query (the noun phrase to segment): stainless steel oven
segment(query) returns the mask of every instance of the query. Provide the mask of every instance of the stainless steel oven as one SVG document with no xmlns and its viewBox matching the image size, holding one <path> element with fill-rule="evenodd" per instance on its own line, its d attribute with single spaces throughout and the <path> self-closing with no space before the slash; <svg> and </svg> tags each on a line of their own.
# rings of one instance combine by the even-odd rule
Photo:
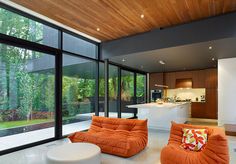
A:
<svg viewBox="0 0 236 164">
<path fill-rule="evenodd" d="M 159 89 L 155 90 L 151 90 L 150 96 L 151 100 L 151 102 L 155 102 L 157 99 L 161 99 L 163 94 L 163 90 Z"/>
</svg>

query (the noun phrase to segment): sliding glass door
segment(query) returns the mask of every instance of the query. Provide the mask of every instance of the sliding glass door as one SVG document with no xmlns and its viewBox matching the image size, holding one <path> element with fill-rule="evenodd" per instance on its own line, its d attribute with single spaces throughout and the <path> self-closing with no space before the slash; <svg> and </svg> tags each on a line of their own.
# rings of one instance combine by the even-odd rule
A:
<svg viewBox="0 0 236 164">
<path fill-rule="evenodd" d="M 54 119 L 55 109 L 55 57 L 52 55 L 26 49 L 11 46 L 3 44 L 0 44 L 0 144 L 1 142 L 0 151 L 35 142 L 55 137 L 54 129 L 55 123 Z"/>
<path fill-rule="evenodd" d="M 115 118 L 119 117 L 119 112 L 121 112 L 121 117 L 124 118 L 131 118 L 136 116 L 137 112 L 137 110 L 133 108 L 128 108 L 127 105 L 130 105 L 140 103 L 146 103 L 146 74 L 138 73 L 120 68 L 118 68 L 120 67 L 115 65 L 109 64 L 109 77 L 108 81 L 109 89 L 109 117 L 115 117 Z M 104 97 L 106 93 L 104 91 L 105 86 L 104 75 L 104 63 L 99 63 L 99 116 L 104 116 L 105 109 L 104 108 Z M 120 98 L 119 95 L 119 91 L 120 93 Z M 119 80 L 120 78 L 120 82 L 119 84 Z M 119 87 L 120 84 L 120 89 Z"/>
<path fill-rule="evenodd" d="M 117 118 L 118 116 L 118 102 L 119 104 L 118 97 L 118 67 L 113 65 L 109 65 L 109 81 L 108 79 L 109 87 L 109 117 L 112 117 Z"/>
<path fill-rule="evenodd" d="M 136 76 L 136 100 L 138 104 L 146 103 L 146 76 L 145 74 L 141 74 L 137 73 Z"/>
<path fill-rule="evenodd" d="M 128 108 L 127 105 L 131 105 L 136 103 L 135 101 L 134 84 L 134 72 L 123 70 L 121 70 L 121 117 L 123 118 L 127 118 L 134 117 L 135 112 L 136 114 L 136 109 Z"/>
<path fill-rule="evenodd" d="M 90 125 L 92 115 L 95 115 L 95 105 L 96 75 L 96 62 L 73 55 L 74 56 L 67 54 L 63 54 L 63 74 L 62 97 L 62 105 L 63 127 L 63 136 L 74 132 L 88 129 Z"/>
</svg>

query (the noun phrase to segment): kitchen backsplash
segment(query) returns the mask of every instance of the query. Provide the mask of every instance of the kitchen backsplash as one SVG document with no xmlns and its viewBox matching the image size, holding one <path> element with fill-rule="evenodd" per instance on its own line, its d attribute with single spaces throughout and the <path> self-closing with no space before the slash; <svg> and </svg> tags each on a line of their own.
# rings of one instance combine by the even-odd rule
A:
<svg viewBox="0 0 236 164">
<path fill-rule="evenodd" d="M 205 99 L 205 88 L 193 89 L 188 89 L 182 88 L 184 89 L 167 89 L 167 97 L 172 98 L 176 97 L 177 99 L 182 100 L 191 99 L 192 102 L 196 102 L 196 100 L 197 102 L 196 97 L 200 103 L 201 99 Z"/>
</svg>

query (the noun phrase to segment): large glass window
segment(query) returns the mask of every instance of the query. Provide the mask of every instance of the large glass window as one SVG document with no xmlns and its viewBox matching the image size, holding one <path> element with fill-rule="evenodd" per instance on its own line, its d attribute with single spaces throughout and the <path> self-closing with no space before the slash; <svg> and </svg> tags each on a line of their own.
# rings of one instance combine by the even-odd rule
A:
<svg viewBox="0 0 236 164">
<path fill-rule="evenodd" d="M 58 48 L 58 30 L 50 27 L 43 24 L 30 19 L 17 14 L 2 8 L 0 8 L 0 33 L 15 37 L 26 40 L 39 43 L 45 45 L 53 47 Z"/>
<path fill-rule="evenodd" d="M 69 134 L 78 131 L 84 130 L 89 128 L 91 121 L 91 116 L 95 114 L 95 95 L 96 79 L 95 81 L 96 75 L 96 62 L 81 58 L 76 56 L 72 56 L 64 53 L 63 58 L 63 89 L 62 87 L 63 95 L 62 99 L 63 103 L 62 107 L 63 121 L 63 135 Z"/>
<path fill-rule="evenodd" d="M 145 74 L 141 74 L 137 73 L 136 76 L 136 99 L 138 104 L 142 103 L 146 103 L 146 76 Z"/>
<path fill-rule="evenodd" d="M 128 108 L 127 105 L 135 104 L 134 86 L 134 73 L 129 71 L 123 70 L 121 70 L 121 109 L 122 115 L 121 113 L 122 118 L 125 118 L 134 117 L 134 114 L 137 112 L 136 109 Z"/>
<path fill-rule="evenodd" d="M 19 39 L 28 40 L 27 44 L 23 41 L 20 46 L 23 47 L 34 47 L 34 43 L 38 43 L 37 46 L 40 50 L 39 52 L 27 49 L 10 46 L 10 45 L 0 44 L 0 146 L 0 151 L 55 137 L 55 131 L 59 132 L 60 128 L 55 129 L 55 99 L 55 88 L 59 81 L 55 81 L 55 71 L 63 67 L 62 78 L 62 90 L 57 91 L 62 93 L 62 135 L 67 135 L 77 131 L 85 130 L 90 127 L 92 115 L 95 115 L 95 108 L 97 101 L 95 92 L 99 86 L 98 102 L 99 100 L 99 115 L 104 117 L 104 101 L 105 91 L 104 68 L 104 63 L 98 61 L 98 45 L 85 39 L 66 33 L 61 30 L 47 26 L 42 23 L 30 19 L 3 8 L 0 8 L 0 33 L 9 36 L 8 42 L 11 40 Z M 109 77 L 108 81 L 109 89 L 109 117 L 118 117 L 119 106 L 121 109 L 123 119 L 135 116 L 137 110 L 128 108 L 126 105 L 145 102 L 146 84 L 145 75 L 137 74 L 137 79 L 134 79 L 134 72 L 122 70 L 119 78 L 119 67 L 114 65 L 109 65 Z M 47 50 L 46 46 L 55 47 L 60 53 L 55 54 L 49 54 L 41 52 Z M 63 66 L 55 65 L 55 55 L 62 55 L 63 61 Z M 95 79 L 98 77 L 97 63 L 99 63 L 99 80 Z M 118 81 L 120 77 L 121 79 L 120 90 L 118 90 L 119 86 Z M 63 40 L 62 49 L 58 44 Z M 64 34 L 59 39 L 59 32 Z M 135 93 L 135 81 L 137 85 L 136 92 L 136 96 Z M 11 45 L 16 45 L 18 41 Z M 121 99 L 119 99 L 118 95 L 121 95 Z M 98 80 L 99 85 L 95 84 Z"/>
<path fill-rule="evenodd" d="M 93 58 L 97 58 L 97 53 L 98 50 L 97 45 L 92 43 L 79 38 L 66 33 L 63 33 L 63 50 L 65 50 L 74 53 L 89 57 Z"/>
<path fill-rule="evenodd" d="M 108 80 L 109 84 L 109 117 L 116 117 L 117 119 L 118 115 L 118 68 L 117 66 L 109 65 L 109 82 Z"/>
<path fill-rule="evenodd" d="M 25 49 L 9 46 L 4 44 L 0 44 L 0 144 L 1 142 L 0 151 L 3 150 L 19 146 L 54 137 L 54 126 L 55 96 L 55 58 L 51 55 Z"/>
</svg>

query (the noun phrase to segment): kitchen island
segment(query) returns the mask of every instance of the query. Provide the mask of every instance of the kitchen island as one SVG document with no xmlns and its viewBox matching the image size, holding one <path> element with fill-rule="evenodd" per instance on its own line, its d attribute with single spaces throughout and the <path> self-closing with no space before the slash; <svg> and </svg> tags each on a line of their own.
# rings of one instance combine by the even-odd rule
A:
<svg viewBox="0 0 236 164">
<path fill-rule="evenodd" d="M 170 130 L 171 122 L 172 121 L 174 121 L 178 123 L 184 123 L 186 122 L 190 115 L 189 113 L 191 109 L 191 103 L 189 102 L 179 102 L 177 103 L 162 103 L 164 104 L 150 103 L 143 104 L 129 105 L 126 107 L 131 108 L 137 108 L 138 114 L 137 112 L 138 119 L 148 119 L 148 128 L 153 129 Z"/>
</svg>

